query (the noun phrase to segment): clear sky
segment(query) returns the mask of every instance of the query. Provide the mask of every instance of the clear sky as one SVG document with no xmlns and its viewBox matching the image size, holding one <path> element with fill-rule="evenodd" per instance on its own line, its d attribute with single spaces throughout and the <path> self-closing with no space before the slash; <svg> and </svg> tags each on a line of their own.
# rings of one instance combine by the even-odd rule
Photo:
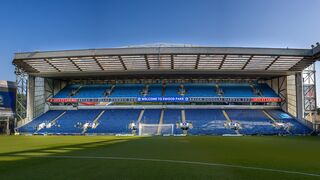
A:
<svg viewBox="0 0 320 180">
<path fill-rule="evenodd" d="M 58 0 L 0 0 L 0 79 L 7 80 L 14 80 L 15 78 L 12 62 L 13 53 L 27 51 L 73 49 L 90 48 L 117 47 L 121 46 L 158 43 L 169 43 L 220 46 L 284 47 L 295 48 L 310 48 L 310 45 L 320 41 L 320 0 L 192 0 Z M 317 68 L 320 71 L 319 64 Z"/>
</svg>

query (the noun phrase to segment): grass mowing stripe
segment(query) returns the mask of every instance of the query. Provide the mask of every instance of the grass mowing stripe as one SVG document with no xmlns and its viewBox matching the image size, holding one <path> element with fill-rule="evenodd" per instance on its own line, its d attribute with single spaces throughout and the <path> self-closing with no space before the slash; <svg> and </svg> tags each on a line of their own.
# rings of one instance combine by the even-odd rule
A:
<svg viewBox="0 0 320 180">
<path fill-rule="evenodd" d="M 70 159 L 102 159 L 117 160 L 121 160 L 142 161 L 160 162 L 175 163 L 184 164 L 201 165 L 210 166 L 225 167 L 234 168 L 245 169 L 254 170 L 265 171 L 281 173 L 292 174 L 293 174 L 316 177 L 320 177 L 320 174 L 307 173 L 303 172 L 294 171 L 286 170 L 275 169 L 258 167 L 246 166 L 228 164 L 216 163 L 203 162 L 191 161 L 176 160 L 162 159 L 157 159 L 141 158 L 125 157 L 121 157 L 101 156 L 48 156 L 20 155 L 12 155 L 10 156 L 17 157 L 22 157 L 43 158 L 49 158 Z"/>
</svg>

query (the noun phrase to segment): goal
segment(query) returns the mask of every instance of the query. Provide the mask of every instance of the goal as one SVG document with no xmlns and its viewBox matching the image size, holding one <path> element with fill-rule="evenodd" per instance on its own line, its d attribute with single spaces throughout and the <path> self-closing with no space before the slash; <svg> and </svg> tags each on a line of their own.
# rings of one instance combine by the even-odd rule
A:
<svg viewBox="0 0 320 180">
<path fill-rule="evenodd" d="M 160 135 L 173 135 L 174 128 L 174 124 L 146 124 L 140 123 L 139 126 L 139 136 L 143 136 Z"/>
</svg>

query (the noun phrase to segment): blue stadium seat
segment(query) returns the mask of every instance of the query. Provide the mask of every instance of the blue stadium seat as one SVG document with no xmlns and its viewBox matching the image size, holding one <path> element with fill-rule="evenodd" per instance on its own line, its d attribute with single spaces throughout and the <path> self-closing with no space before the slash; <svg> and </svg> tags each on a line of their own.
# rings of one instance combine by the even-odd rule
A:
<svg viewBox="0 0 320 180">
<path fill-rule="evenodd" d="M 121 85 L 116 85 L 111 94 L 109 97 L 137 97 L 141 96 L 141 92 L 145 86 L 146 85 L 140 84 L 119 84 Z"/>
<path fill-rule="evenodd" d="M 221 110 L 213 109 L 187 109 L 185 110 L 186 116 L 186 121 L 188 122 L 192 122 L 193 127 L 194 128 L 190 129 L 189 133 L 195 135 L 213 135 L 232 134 L 236 134 L 234 130 L 227 128 L 224 126 L 224 122 L 226 122 L 226 120 Z"/>
<path fill-rule="evenodd" d="M 151 84 L 153 85 L 149 85 L 149 94 L 146 96 L 153 97 L 158 97 L 162 96 L 162 85 L 160 84 Z"/>
<path fill-rule="evenodd" d="M 160 117 L 161 111 L 160 109 L 146 109 L 144 112 L 143 116 L 141 120 L 141 123 L 148 124 L 159 124 Z"/>
<path fill-rule="evenodd" d="M 182 131 L 179 127 L 177 130 L 176 123 L 178 123 L 182 121 L 181 112 L 181 110 L 179 109 L 166 109 L 164 112 L 163 120 L 163 124 L 173 124 L 174 126 L 174 134 L 182 134 Z"/>
<path fill-rule="evenodd" d="M 70 97 L 70 93 L 74 90 L 77 90 L 75 89 L 79 88 L 80 85 L 69 85 L 67 86 L 58 92 L 54 97 L 55 98 L 68 98 Z"/>
<path fill-rule="evenodd" d="M 50 128 L 44 128 L 38 131 L 37 128 L 42 122 L 48 124 L 64 112 L 65 111 L 49 111 L 40 116 L 22 127 L 18 128 L 18 132 L 23 133 L 56 134 L 79 134 L 83 132 L 83 124 L 93 122 L 102 110 L 91 109 L 93 110 L 70 110 L 57 119 L 56 123 Z M 237 109 L 230 109 L 225 110 L 232 121 L 240 123 L 242 129 L 238 130 L 241 134 L 250 135 L 254 135 L 259 134 L 264 135 L 287 134 L 289 133 L 285 130 L 274 126 L 273 121 L 260 110 Z M 193 127 L 188 133 L 195 135 L 212 135 L 235 134 L 234 130 L 225 127 L 223 123 L 227 122 L 222 110 L 216 109 L 185 109 L 187 123 L 192 121 Z M 128 126 L 132 122 L 138 123 L 137 122 L 141 109 L 114 109 L 112 110 L 106 110 L 98 120 L 99 125 L 95 128 L 89 128 L 86 133 L 113 134 L 127 134 L 132 133 Z M 290 133 L 295 135 L 302 134 L 309 134 L 312 130 L 305 126 L 289 115 L 281 110 L 265 110 L 278 122 L 287 123 L 291 125 Z M 174 124 L 174 134 L 182 134 L 181 130 L 176 128 L 176 123 L 181 122 L 182 118 L 181 109 L 166 109 L 164 111 L 163 124 Z M 146 109 L 141 120 L 142 123 L 149 124 L 158 124 L 160 119 L 161 109 Z"/>
<path fill-rule="evenodd" d="M 254 93 L 252 87 L 251 88 L 249 84 L 223 84 L 218 86 L 223 90 L 224 94 L 224 97 L 257 97 Z"/>
<path fill-rule="evenodd" d="M 168 97 L 176 97 L 181 95 L 178 93 L 180 85 L 176 84 L 167 84 L 165 88 L 165 96 Z"/>
<path fill-rule="evenodd" d="M 129 124 L 132 122 L 136 122 L 138 119 L 141 110 L 133 109 L 116 109 L 112 110 L 105 110 L 104 114 L 98 119 L 99 125 L 94 129 L 88 129 L 87 133 L 112 134 L 129 134 L 132 132 L 129 128 Z"/>
<path fill-rule="evenodd" d="M 86 85 L 82 87 L 81 87 L 78 93 L 71 97 L 76 98 L 103 98 L 106 90 L 112 86 L 106 85 Z"/>
<path fill-rule="evenodd" d="M 101 111 L 102 110 L 96 110 L 92 109 L 94 110 L 69 110 L 56 121 L 55 125 L 50 128 L 45 128 L 39 131 L 39 133 L 58 134 L 78 134 L 82 133 L 84 124 L 87 123 L 93 122 L 96 117 L 98 116 Z"/>
<path fill-rule="evenodd" d="M 252 88 L 248 83 L 224 83 L 219 85 L 220 89 L 222 89 L 224 93 L 224 97 L 257 97 Z M 184 85 L 187 93 L 183 96 L 190 97 L 218 97 L 217 92 L 216 94 L 215 84 L 198 84 L 188 83 Z M 142 84 L 117 84 L 109 97 L 140 97 L 144 95 L 140 94 L 146 85 Z M 112 86 L 109 85 L 83 85 L 80 89 L 72 98 L 100 98 L 104 97 L 104 92 Z M 182 96 L 177 92 L 179 92 L 180 84 L 167 84 L 165 88 L 164 96 L 169 97 L 177 97 Z M 279 97 L 267 84 L 262 83 L 255 86 L 262 92 L 262 97 Z M 149 84 L 149 91 L 148 97 L 157 97 L 162 96 L 162 84 Z M 71 92 L 79 87 L 79 85 L 69 85 L 54 96 L 56 98 L 68 98 Z"/>
<path fill-rule="evenodd" d="M 235 121 L 240 123 L 242 128 L 240 131 L 241 134 L 252 135 L 258 134 L 265 135 L 270 135 L 287 134 L 287 132 L 283 130 L 279 129 L 278 129 L 272 125 L 272 120 L 267 117 L 262 111 L 263 110 L 249 110 L 242 109 L 238 110 L 226 110 L 227 113 L 232 121 Z"/>
<path fill-rule="evenodd" d="M 44 123 L 48 124 L 49 123 L 57 117 L 64 111 L 58 110 L 51 110 L 53 111 L 48 111 L 40 116 L 31 121 L 23 126 L 17 129 L 19 133 L 33 133 L 37 131 L 37 126 L 38 128 L 39 124 Z"/>
<path fill-rule="evenodd" d="M 294 118 L 288 114 L 284 112 L 281 110 L 267 110 L 268 113 L 275 119 L 279 122 L 288 123 L 292 126 L 291 130 L 289 131 L 293 134 L 298 135 L 310 134 L 312 131 L 313 130 L 304 125 Z"/>
<path fill-rule="evenodd" d="M 261 92 L 263 97 L 278 97 L 278 96 L 268 85 L 264 83 L 261 83 L 256 86 L 259 90 L 260 89 Z"/>
<path fill-rule="evenodd" d="M 217 97 L 218 95 L 216 93 L 215 85 L 211 84 L 187 84 L 186 83 L 185 88 L 187 92 L 185 95 L 187 97 Z"/>
</svg>

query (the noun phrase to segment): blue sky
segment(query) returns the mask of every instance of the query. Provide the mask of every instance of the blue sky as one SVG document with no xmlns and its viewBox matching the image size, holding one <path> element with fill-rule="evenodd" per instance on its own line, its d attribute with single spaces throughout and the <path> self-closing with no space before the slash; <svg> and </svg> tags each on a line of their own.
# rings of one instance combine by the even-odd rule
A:
<svg viewBox="0 0 320 180">
<path fill-rule="evenodd" d="M 320 0 L 222 0 L 218 1 L 210 0 L 101 0 L 53 0 L 49 1 L 39 0 L 0 0 L 0 79 L 9 80 L 15 80 L 14 69 L 11 62 L 14 52 L 45 50 L 115 47 L 130 45 L 157 43 L 171 43 L 222 46 L 284 47 L 295 48 L 310 48 L 310 45 L 320 40 L 320 31 L 319 14 Z M 320 65 L 316 68 L 320 71 Z"/>
</svg>

